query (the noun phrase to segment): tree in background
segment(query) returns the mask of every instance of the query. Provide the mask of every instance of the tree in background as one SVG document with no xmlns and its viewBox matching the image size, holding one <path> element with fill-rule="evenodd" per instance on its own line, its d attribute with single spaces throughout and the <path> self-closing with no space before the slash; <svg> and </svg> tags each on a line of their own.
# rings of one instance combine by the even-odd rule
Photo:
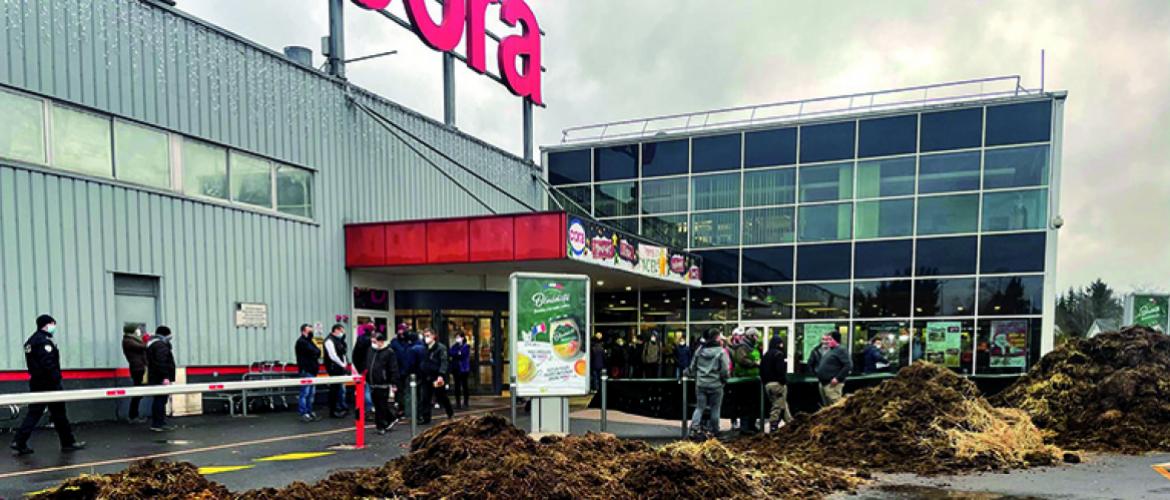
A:
<svg viewBox="0 0 1170 500">
<path fill-rule="evenodd" d="M 1110 287 L 1101 280 L 1097 279 L 1089 285 L 1081 289 L 1071 288 L 1057 300 L 1056 320 L 1060 333 L 1067 338 L 1084 338 L 1094 321 L 1099 319 L 1120 321 L 1123 314 L 1123 306 L 1121 301 Z"/>
</svg>

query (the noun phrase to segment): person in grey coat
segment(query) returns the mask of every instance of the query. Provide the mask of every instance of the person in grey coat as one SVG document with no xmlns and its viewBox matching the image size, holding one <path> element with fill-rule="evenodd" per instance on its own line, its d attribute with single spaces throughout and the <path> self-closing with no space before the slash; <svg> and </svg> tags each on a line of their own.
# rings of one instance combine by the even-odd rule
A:
<svg viewBox="0 0 1170 500">
<path fill-rule="evenodd" d="M 843 398 L 843 391 L 846 378 L 852 369 L 852 361 L 845 347 L 839 344 L 839 334 L 835 332 L 823 336 L 820 346 L 810 354 L 807 367 L 814 372 L 819 383 L 819 390 L 823 406 L 830 406 Z"/>
<path fill-rule="evenodd" d="M 713 327 L 704 333 L 702 346 L 694 353 L 687 374 L 696 380 L 696 407 L 692 416 L 691 429 L 691 437 L 698 437 L 701 431 L 700 427 L 704 410 L 710 414 L 707 431 L 712 435 L 718 435 L 719 429 L 720 411 L 724 386 L 730 376 L 729 363 L 726 353 L 720 344 L 720 332 Z"/>
</svg>

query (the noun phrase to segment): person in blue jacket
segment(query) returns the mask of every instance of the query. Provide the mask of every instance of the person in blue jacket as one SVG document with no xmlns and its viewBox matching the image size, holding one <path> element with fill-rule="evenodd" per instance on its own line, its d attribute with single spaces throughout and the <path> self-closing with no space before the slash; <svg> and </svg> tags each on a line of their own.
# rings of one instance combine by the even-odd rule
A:
<svg viewBox="0 0 1170 500">
<path fill-rule="evenodd" d="M 449 359 L 450 369 L 453 380 L 454 407 L 468 409 L 470 392 L 468 382 L 471 369 L 470 364 L 470 347 L 463 332 L 457 332 L 454 341 L 449 349 Z"/>
<path fill-rule="evenodd" d="M 396 336 L 390 343 L 390 347 L 394 352 L 396 356 L 396 365 L 398 370 L 397 385 L 397 394 L 395 402 L 399 416 L 405 415 L 408 403 L 409 388 L 410 360 L 410 351 L 411 345 L 409 327 L 406 323 L 402 323 L 397 326 L 396 332 Z"/>
<path fill-rule="evenodd" d="M 870 341 L 863 354 L 863 374 L 875 373 L 880 371 L 884 371 L 889 365 L 889 361 L 883 353 L 882 348 L 883 343 L 881 337 L 875 336 Z"/>
</svg>

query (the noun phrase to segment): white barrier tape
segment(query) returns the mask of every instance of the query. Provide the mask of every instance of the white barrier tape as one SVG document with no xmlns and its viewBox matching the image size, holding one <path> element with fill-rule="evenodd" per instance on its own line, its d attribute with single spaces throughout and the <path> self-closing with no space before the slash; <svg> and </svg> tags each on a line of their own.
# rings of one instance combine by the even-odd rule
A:
<svg viewBox="0 0 1170 500">
<path fill-rule="evenodd" d="M 67 390 L 0 395 L 0 406 L 9 405 L 24 405 L 42 403 L 69 402 L 141 396 L 151 396 L 262 389 L 288 387 L 298 387 L 306 385 L 325 385 L 355 383 L 363 378 L 359 375 L 335 376 L 228 382 L 179 384 L 95 389 Z"/>
</svg>

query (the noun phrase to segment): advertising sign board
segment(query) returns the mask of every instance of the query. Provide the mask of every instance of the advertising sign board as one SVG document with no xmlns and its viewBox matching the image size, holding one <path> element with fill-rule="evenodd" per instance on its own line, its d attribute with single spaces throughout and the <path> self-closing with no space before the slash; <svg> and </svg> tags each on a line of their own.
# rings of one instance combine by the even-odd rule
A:
<svg viewBox="0 0 1170 500">
<path fill-rule="evenodd" d="M 532 273 L 513 273 L 510 277 L 510 344 L 512 375 L 516 381 L 517 397 L 570 396 L 589 394 L 589 342 L 590 280 L 588 276 Z"/>
<path fill-rule="evenodd" d="M 702 282 L 701 259 L 682 251 L 659 245 L 655 245 L 648 241 L 619 231 L 591 220 L 570 215 L 567 219 L 567 258 L 692 286 L 700 286 Z"/>
</svg>

